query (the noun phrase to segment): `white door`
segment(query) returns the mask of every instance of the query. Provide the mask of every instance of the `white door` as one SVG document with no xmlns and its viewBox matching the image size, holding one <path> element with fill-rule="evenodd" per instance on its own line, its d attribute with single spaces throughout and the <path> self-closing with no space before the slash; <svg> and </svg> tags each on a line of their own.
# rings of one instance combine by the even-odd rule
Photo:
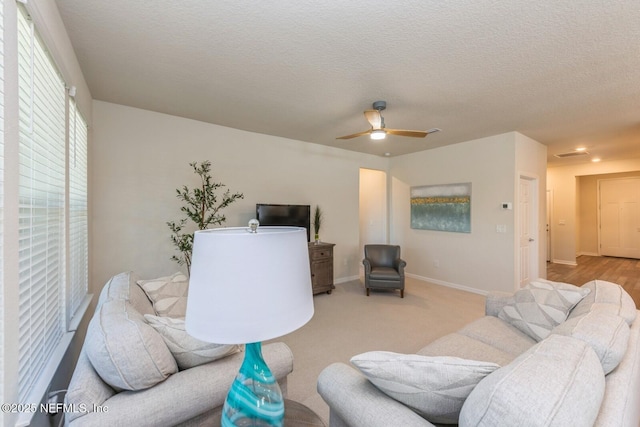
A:
<svg viewBox="0 0 640 427">
<path fill-rule="evenodd" d="M 624 178 L 624 179 L 599 180 L 600 214 L 600 255 L 640 259 L 640 178 Z"/>
<path fill-rule="evenodd" d="M 522 176 L 519 181 L 518 230 L 519 253 L 518 256 L 518 268 L 519 274 L 518 283 L 520 287 L 524 287 L 533 279 L 537 278 L 537 244 L 536 240 L 537 234 L 537 207 L 536 180 Z"/>
</svg>

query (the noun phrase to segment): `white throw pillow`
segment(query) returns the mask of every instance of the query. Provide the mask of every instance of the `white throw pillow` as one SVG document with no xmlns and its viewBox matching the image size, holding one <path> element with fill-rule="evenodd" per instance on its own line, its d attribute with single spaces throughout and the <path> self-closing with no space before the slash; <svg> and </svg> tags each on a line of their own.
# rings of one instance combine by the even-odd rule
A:
<svg viewBox="0 0 640 427">
<path fill-rule="evenodd" d="M 137 283 L 145 292 L 152 303 L 155 311 L 158 316 L 166 317 L 185 318 L 188 292 L 188 279 L 183 273 L 177 272 L 172 275 L 149 280 L 138 280 Z"/>
<path fill-rule="evenodd" d="M 140 313 L 127 301 L 123 299 L 115 299 L 104 302 L 96 311 L 89 324 L 84 346 L 87 356 L 95 370 L 105 382 L 117 390 L 141 390 L 154 386 L 179 370 L 175 360 L 161 336 L 148 324 Z"/>
<path fill-rule="evenodd" d="M 549 281 L 542 279 L 538 279 L 514 293 L 514 302 L 504 306 L 498 314 L 499 318 L 511 324 L 536 340 L 540 341 L 548 336 L 553 328 L 566 320 L 571 309 L 585 297 L 591 291 L 586 288 L 582 288 L 569 284 Z"/>
<path fill-rule="evenodd" d="M 457 423 L 460 410 L 466 398 L 481 380 L 500 366 L 494 363 L 476 361 L 453 357 L 430 357 L 411 354 L 407 355 L 383 351 L 373 351 L 354 356 L 351 361 L 375 386 L 389 396 L 409 407 L 433 423 Z"/>
<path fill-rule="evenodd" d="M 186 369 L 216 360 L 241 351 L 241 346 L 236 344 L 220 344 L 204 342 L 197 339 L 191 336 L 186 332 L 184 320 L 167 317 L 160 317 L 146 314 L 145 318 L 152 327 L 161 335 L 176 361 L 180 370 Z"/>
<path fill-rule="evenodd" d="M 577 317 L 572 317 L 552 330 L 552 334 L 564 335 L 579 339 L 589 344 L 599 358 L 603 368 L 605 375 L 614 370 L 618 365 L 626 353 L 631 330 L 623 318 L 606 310 L 599 310 L 597 309 L 584 315 Z"/>
<path fill-rule="evenodd" d="M 601 406 L 605 390 L 605 377 L 599 359 L 591 348 L 583 341 L 570 337 L 554 334 L 537 344 L 508 364 L 485 378 L 470 394 L 464 404 L 460 414 L 459 425 L 466 427 L 542 427 L 593 426 Z"/>
<path fill-rule="evenodd" d="M 635 321 L 637 314 L 637 309 L 633 299 L 621 286 L 614 283 L 601 280 L 593 280 L 582 285 L 582 288 L 586 288 L 591 290 L 590 294 L 586 297 L 575 307 L 570 316 L 579 316 L 587 313 L 595 309 L 608 311 L 623 317 L 629 326 Z"/>
</svg>

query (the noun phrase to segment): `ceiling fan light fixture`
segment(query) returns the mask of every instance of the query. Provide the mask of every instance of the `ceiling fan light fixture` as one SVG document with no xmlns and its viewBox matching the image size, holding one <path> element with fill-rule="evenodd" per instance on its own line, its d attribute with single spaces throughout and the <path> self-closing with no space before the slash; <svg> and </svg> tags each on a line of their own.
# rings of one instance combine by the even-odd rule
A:
<svg viewBox="0 0 640 427">
<path fill-rule="evenodd" d="M 378 129 L 371 131 L 370 138 L 373 140 L 381 140 L 386 138 L 386 132 L 382 129 Z"/>
</svg>

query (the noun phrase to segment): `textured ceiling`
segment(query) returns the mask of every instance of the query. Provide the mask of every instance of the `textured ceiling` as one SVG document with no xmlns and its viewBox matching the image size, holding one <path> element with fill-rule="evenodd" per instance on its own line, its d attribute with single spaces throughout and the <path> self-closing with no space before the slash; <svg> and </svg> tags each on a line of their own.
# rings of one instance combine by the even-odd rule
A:
<svg viewBox="0 0 640 427">
<path fill-rule="evenodd" d="M 605 160 L 640 156 L 640 0 L 537 0 L 462 0 L 445 2 L 432 0 L 264 0 L 258 1 L 176 0 L 56 0 L 94 99 L 117 103 L 236 128 L 379 155 L 399 155 L 516 130 L 548 146 L 551 164 L 561 161 L 551 156 L 582 145 Z M 388 101 L 384 114 L 387 127 L 422 130 L 437 127 L 443 130 L 424 139 L 389 137 L 382 142 L 363 137 L 345 141 L 334 138 L 369 128 L 362 112 L 378 99 Z M 588 161 L 572 158 L 560 162 Z"/>
</svg>

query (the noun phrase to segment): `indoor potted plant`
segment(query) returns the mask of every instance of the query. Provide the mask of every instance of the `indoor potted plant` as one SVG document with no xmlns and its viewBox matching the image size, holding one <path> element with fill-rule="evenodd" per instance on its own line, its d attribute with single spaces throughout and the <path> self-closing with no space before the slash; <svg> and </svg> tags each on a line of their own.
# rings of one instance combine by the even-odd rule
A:
<svg viewBox="0 0 640 427">
<path fill-rule="evenodd" d="M 320 243 L 319 233 L 322 223 L 323 216 L 321 208 L 317 204 L 314 212 L 313 223 L 315 239 L 315 243 Z"/>
<path fill-rule="evenodd" d="M 171 231 L 171 240 L 178 251 L 178 255 L 173 255 L 171 259 L 175 261 L 180 265 L 185 265 L 188 273 L 190 269 L 194 235 L 194 230 L 202 230 L 214 225 L 222 225 L 226 220 L 226 216 L 220 211 L 236 200 L 244 198 L 243 193 L 232 193 L 227 189 L 219 200 L 216 191 L 226 185 L 212 181 L 211 168 L 211 162 L 207 160 L 199 164 L 195 162 L 190 163 L 194 173 L 199 177 L 199 186 L 191 189 L 185 185 L 181 188 L 176 189 L 176 197 L 185 204 L 180 209 L 187 216 L 177 221 L 166 222 Z"/>
</svg>

